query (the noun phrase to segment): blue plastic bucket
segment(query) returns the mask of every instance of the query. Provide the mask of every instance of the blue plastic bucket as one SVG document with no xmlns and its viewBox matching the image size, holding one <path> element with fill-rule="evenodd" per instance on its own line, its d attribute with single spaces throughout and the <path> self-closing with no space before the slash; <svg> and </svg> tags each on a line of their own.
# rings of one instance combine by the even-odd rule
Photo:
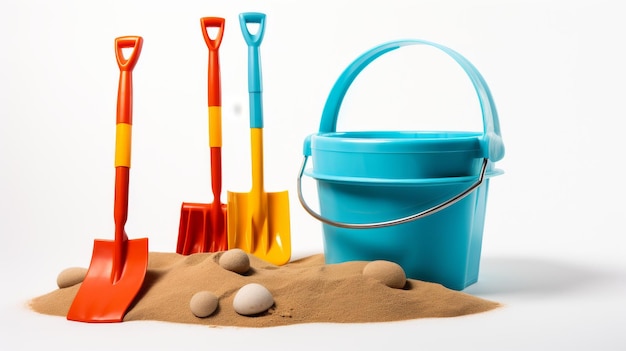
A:
<svg viewBox="0 0 626 351">
<path fill-rule="evenodd" d="M 304 142 L 304 158 L 297 183 L 300 202 L 308 213 L 322 222 L 325 260 L 328 264 L 359 260 L 389 260 L 401 265 L 409 278 L 439 283 L 451 289 L 461 290 L 477 281 L 479 268 L 489 179 L 503 172 L 494 168 L 494 163 L 505 156 L 496 109 L 489 88 L 481 75 L 471 63 L 457 52 L 435 43 L 421 40 L 403 40 L 385 43 L 366 52 L 349 65 L 332 88 L 323 111 L 319 132 L 308 136 Z M 481 106 L 484 128 L 482 132 L 401 131 L 337 132 L 336 125 L 339 108 L 349 87 L 357 76 L 370 62 L 387 52 L 404 46 L 417 44 L 432 46 L 449 55 L 464 69 L 476 90 Z M 302 196 L 301 178 L 305 174 L 317 180 L 320 214 L 310 208 Z M 305 168 L 309 157 L 314 160 L 312 169 Z"/>
</svg>

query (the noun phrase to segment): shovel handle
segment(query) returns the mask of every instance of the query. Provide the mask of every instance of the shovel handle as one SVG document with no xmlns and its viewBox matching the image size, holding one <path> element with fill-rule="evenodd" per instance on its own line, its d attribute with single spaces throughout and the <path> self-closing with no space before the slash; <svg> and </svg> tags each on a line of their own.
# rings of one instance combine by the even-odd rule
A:
<svg viewBox="0 0 626 351">
<path fill-rule="evenodd" d="M 140 55 L 143 43 L 143 38 L 139 36 L 125 36 L 123 37 L 119 37 L 115 39 L 115 50 L 117 62 L 119 67 L 121 71 L 132 71 L 134 68 Z M 126 48 L 134 48 L 130 55 L 126 59 L 124 56 L 122 50 Z"/>
<path fill-rule="evenodd" d="M 208 103 L 209 146 L 213 148 L 222 146 L 221 127 L 221 81 L 220 74 L 219 51 L 223 35 L 225 23 L 225 19 L 218 17 L 202 17 L 200 21 L 203 37 L 209 50 L 208 69 L 208 85 L 207 89 Z M 218 29 L 215 39 L 211 39 L 207 31 L 209 27 Z"/>
<path fill-rule="evenodd" d="M 131 139 L 132 121 L 132 72 L 139 58 L 143 42 L 143 38 L 138 36 L 124 36 L 115 39 L 115 50 L 116 58 L 120 71 L 117 101 L 116 132 L 115 167 L 123 167 L 130 168 Z M 128 57 L 129 58 L 125 58 L 122 51 L 125 48 L 134 48 Z"/>
<path fill-rule="evenodd" d="M 266 15 L 262 13 L 254 12 L 246 12 L 239 15 L 241 29 L 246 43 L 250 46 L 258 47 L 261 43 L 263 39 L 264 33 Z M 259 25 L 258 31 L 254 34 L 250 33 L 247 26 L 248 23 L 255 23 Z"/>
<path fill-rule="evenodd" d="M 120 72 L 118 91 L 116 125 L 115 162 L 116 173 L 115 188 L 115 203 L 116 241 L 126 240 L 123 230 L 123 226 L 126 221 L 126 216 L 128 201 L 128 174 L 131 162 L 132 117 L 132 71 L 136 64 L 140 54 L 143 42 L 142 38 L 138 36 L 127 36 L 115 38 L 115 53 Z M 128 58 L 124 58 L 122 51 L 125 48 L 134 48 Z"/>
<path fill-rule="evenodd" d="M 132 72 L 140 56 L 143 40 L 141 36 L 127 36 L 115 38 L 115 53 L 120 72 L 118 91 L 116 125 L 115 164 L 116 173 L 115 180 L 114 214 L 115 228 L 115 243 L 112 267 L 112 281 L 116 282 L 121 279 L 126 259 L 126 244 L 128 239 L 124 228 L 127 218 L 129 187 L 129 174 L 131 159 L 132 115 Z M 126 48 L 134 48 L 126 59 L 122 50 Z"/>
<path fill-rule="evenodd" d="M 218 50 L 220 46 L 222 40 L 225 23 L 225 19 L 218 17 L 204 17 L 200 19 L 203 36 L 206 43 L 210 51 Z M 207 31 L 209 27 L 219 29 L 216 35 L 215 39 L 211 39 Z"/>
<path fill-rule="evenodd" d="M 132 125 L 132 72 L 139 58 L 143 43 L 143 38 L 139 36 L 127 36 L 123 37 L 119 37 L 115 39 L 115 53 L 120 72 L 117 107 L 117 123 L 124 123 Z M 121 50 L 127 48 L 134 48 L 128 57 L 129 58 L 125 58 Z"/>
<path fill-rule="evenodd" d="M 202 32 L 204 40 L 209 50 L 208 77 L 208 107 L 221 106 L 221 93 L 220 74 L 219 57 L 218 50 L 221 44 L 226 19 L 218 17 L 204 17 L 200 19 Z M 215 39 L 211 39 L 207 31 L 209 27 L 218 29 Z"/>
<path fill-rule="evenodd" d="M 248 12 L 239 14 L 240 27 L 244 38 L 248 46 L 248 87 L 250 102 L 250 128 L 263 128 L 262 100 L 262 80 L 260 60 L 260 45 L 264 36 L 266 15 L 262 13 L 252 12 Z M 247 27 L 249 23 L 256 23 L 260 26 L 255 34 L 251 34 Z"/>
</svg>

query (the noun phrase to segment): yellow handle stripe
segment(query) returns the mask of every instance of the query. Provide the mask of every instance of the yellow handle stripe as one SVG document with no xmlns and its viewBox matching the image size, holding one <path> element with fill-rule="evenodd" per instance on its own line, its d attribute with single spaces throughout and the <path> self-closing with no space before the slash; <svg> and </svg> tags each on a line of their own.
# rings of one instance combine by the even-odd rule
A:
<svg viewBox="0 0 626 351">
<path fill-rule="evenodd" d="M 115 162 L 115 167 L 121 166 L 130 168 L 131 158 L 131 143 L 132 125 L 127 123 L 118 123 L 116 126 L 116 139 Z"/>
<path fill-rule="evenodd" d="M 222 147 L 222 135 L 221 131 L 222 129 L 221 106 L 208 106 L 209 132 L 209 147 Z"/>
<path fill-rule="evenodd" d="M 251 167 L 252 175 L 252 186 L 251 193 L 260 193 L 264 192 L 264 169 L 263 146 L 263 128 L 250 128 L 251 144 L 251 159 L 252 163 Z"/>
</svg>

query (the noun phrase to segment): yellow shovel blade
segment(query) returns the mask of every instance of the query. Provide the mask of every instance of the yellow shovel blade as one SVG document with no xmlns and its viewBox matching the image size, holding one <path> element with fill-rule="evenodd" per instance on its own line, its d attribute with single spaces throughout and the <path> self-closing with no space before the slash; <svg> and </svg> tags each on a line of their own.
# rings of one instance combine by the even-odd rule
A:
<svg viewBox="0 0 626 351">
<path fill-rule="evenodd" d="M 289 197 L 287 191 L 261 194 L 266 197 L 265 203 L 267 208 L 263 209 L 254 208 L 257 201 L 252 200 L 253 196 L 249 193 L 242 193 L 228 192 L 228 205 L 229 213 L 227 217 L 229 249 L 239 248 L 275 265 L 282 265 L 288 263 L 291 257 L 290 215 L 289 210 Z"/>
</svg>

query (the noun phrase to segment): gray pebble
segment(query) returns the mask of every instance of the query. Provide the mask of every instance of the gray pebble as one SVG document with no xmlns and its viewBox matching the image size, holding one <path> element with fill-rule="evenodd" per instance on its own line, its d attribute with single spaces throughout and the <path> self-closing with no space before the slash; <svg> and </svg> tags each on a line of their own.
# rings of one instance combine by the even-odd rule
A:
<svg viewBox="0 0 626 351">
<path fill-rule="evenodd" d="M 62 271 L 57 277 L 57 284 L 59 288 L 66 288 L 78 284 L 82 282 L 86 276 L 88 270 L 86 268 L 76 267 L 71 267 Z"/>
<path fill-rule="evenodd" d="M 377 279 L 389 287 L 399 289 L 403 288 L 406 283 L 406 277 L 404 269 L 398 264 L 394 262 L 383 260 L 377 260 L 367 263 L 363 270 L 363 275 Z"/>
<path fill-rule="evenodd" d="M 248 254 L 241 249 L 235 248 L 227 251 L 223 252 L 219 259 L 219 265 L 223 268 L 230 271 L 237 273 L 242 274 L 246 273 L 250 268 L 250 262 Z"/>
<path fill-rule="evenodd" d="M 273 297 L 269 290 L 262 285 L 255 283 L 250 283 L 239 289 L 234 298 L 233 303 L 233 307 L 237 313 L 245 316 L 254 315 L 268 310 L 274 303 Z"/>
<path fill-rule="evenodd" d="M 207 291 L 200 291 L 193 295 L 190 301 L 190 308 L 192 313 L 197 317 L 202 318 L 206 317 L 210 315 L 217 309 L 218 303 L 218 297 L 211 292 Z"/>
</svg>

